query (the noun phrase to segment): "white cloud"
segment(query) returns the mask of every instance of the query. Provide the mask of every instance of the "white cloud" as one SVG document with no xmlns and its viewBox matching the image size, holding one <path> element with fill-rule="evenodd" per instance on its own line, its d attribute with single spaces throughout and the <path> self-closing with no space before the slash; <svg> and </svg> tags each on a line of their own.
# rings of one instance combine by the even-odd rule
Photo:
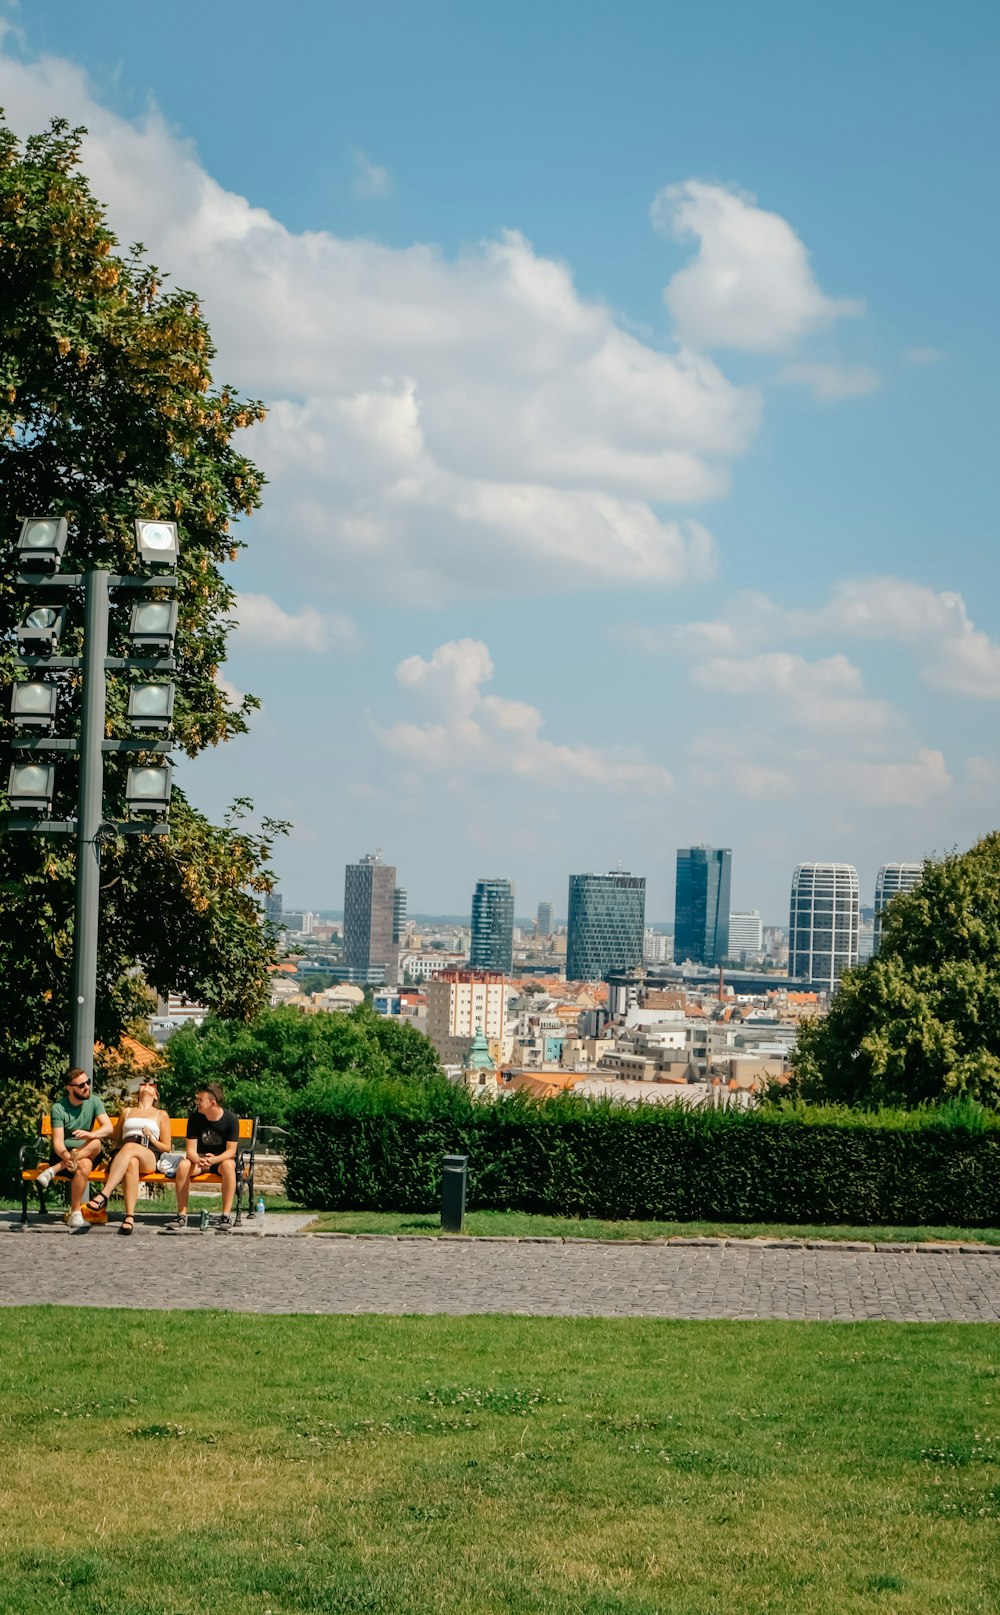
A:
<svg viewBox="0 0 1000 1615">
<path fill-rule="evenodd" d="M 697 349 L 724 347 L 761 351 L 782 350 L 840 317 L 862 312 L 858 301 L 830 298 L 821 290 L 812 271 L 805 246 L 785 219 L 759 207 L 751 194 L 704 181 L 694 180 L 667 187 L 655 198 L 651 211 L 652 222 L 662 232 L 684 239 L 694 235 L 700 244 L 696 259 L 673 276 L 663 295 L 682 341 Z"/>
<path fill-rule="evenodd" d="M 357 630 L 350 618 L 338 613 L 324 613 L 311 606 L 304 606 L 294 613 L 287 612 L 266 594 L 239 593 L 233 608 L 233 618 L 238 624 L 236 645 L 239 650 L 275 650 L 323 653 L 331 649 L 356 650 L 360 642 Z"/>
<path fill-rule="evenodd" d="M 409 703 L 417 708 L 417 719 L 404 719 L 375 731 L 379 743 L 405 768 L 443 778 L 490 779 L 492 790 L 498 778 L 529 779 L 537 785 L 555 789 L 585 784 L 589 789 L 664 796 L 674 788 L 669 772 L 630 748 L 560 744 L 541 734 L 545 721 L 540 711 L 530 704 L 483 693 L 495 672 L 488 648 L 481 640 L 465 639 L 440 645 L 428 660 L 415 655 L 398 664 L 396 678 Z"/>
<path fill-rule="evenodd" d="M 905 350 L 903 357 L 906 364 L 917 367 L 924 367 L 941 362 L 946 356 L 942 350 L 929 346 L 915 346 Z"/>
<path fill-rule="evenodd" d="M 908 647 L 921 663 L 921 677 L 928 686 L 975 699 L 1000 700 L 1000 645 L 971 621 L 963 597 L 955 591 L 938 591 L 903 578 L 878 576 L 847 580 L 835 587 L 826 603 L 816 609 L 784 608 L 762 593 L 749 592 L 735 596 L 721 618 L 663 629 L 621 627 L 616 634 L 645 652 L 684 655 L 697 659 L 715 656 L 738 656 L 788 639 L 842 637 L 889 641 Z"/>
<path fill-rule="evenodd" d="M 375 163 L 361 148 L 353 147 L 352 152 L 353 173 L 352 189 L 355 196 L 362 199 L 375 200 L 386 200 L 392 193 L 393 185 L 391 175 L 386 167 Z"/>
<path fill-rule="evenodd" d="M 322 232 L 294 233 L 242 197 L 221 188 L 155 110 L 133 124 L 97 105 L 78 69 L 53 57 L 26 64 L 0 56 L 0 97 L 15 128 L 31 133 L 54 111 L 89 126 L 84 163 L 122 241 L 143 240 L 176 282 L 201 291 L 219 352 L 216 372 L 271 405 L 270 419 L 246 438 L 270 480 L 263 513 L 254 518 L 255 543 L 270 542 L 318 590 L 389 595 L 412 603 L 523 584 L 527 575 L 536 590 L 633 584 L 669 585 L 706 575 L 712 543 L 703 526 L 664 518 L 659 505 L 703 501 L 726 493 L 730 465 L 754 439 L 762 405 L 756 388 L 733 384 L 704 354 L 660 352 L 626 329 L 607 306 L 581 297 L 565 264 L 539 255 L 515 230 L 473 246 L 452 261 L 428 244 L 399 249 Z"/>
<path fill-rule="evenodd" d="M 775 378 L 781 383 L 807 386 L 819 401 L 837 401 L 844 398 L 868 394 L 877 391 L 882 385 L 882 379 L 876 371 L 866 366 L 847 366 L 823 362 L 803 362 L 784 366 Z"/>
</svg>

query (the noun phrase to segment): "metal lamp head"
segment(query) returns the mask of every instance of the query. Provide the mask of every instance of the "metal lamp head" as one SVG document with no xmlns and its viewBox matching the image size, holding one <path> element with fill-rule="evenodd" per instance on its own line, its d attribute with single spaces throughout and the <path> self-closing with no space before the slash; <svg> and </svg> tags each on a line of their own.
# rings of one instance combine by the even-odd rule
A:
<svg viewBox="0 0 1000 1615">
<path fill-rule="evenodd" d="M 17 546 L 17 562 L 22 570 L 42 573 L 53 573 L 58 570 L 67 540 L 67 522 L 65 518 L 47 517 L 27 518 L 22 524 Z"/>
<path fill-rule="evenodd" d="M 13 684 L 11 688 L 10 715 L 16 727 L 50 732 L 55 722 L 58 694 L 58 687 L 55 683 L 42 680 L 25 680 Z"/>
<path fill-rule="evenodd" d="M 131 812 L 164 816 L 168 813 L 172 784 L 172 769 L 169 763 L 133 766 L 128 769 L 126 789 L 126 803 Z"/>
<path fill-rule="evenodd" d="M 151 682 L 132 685 L 129 692 L 128 719 L 133 730 L 138 731 L 170 729 L 174 699 L 174 685 L 170 682 Z"/>
<path fill-rule="evenodd" d="M 137 648 L 158 656 L 166 656 L 172 653 L 177 623 L 177 605 L 175 601 L 144 601 L 135 605 L 132 610 L 130 630 L 130 637 Z"/>
<path fill-rule="evenodd" d="M 179 554 L 177 524 L 169 521 L 136 519 L 134 524 L 140 561 L 147 567 L 172 570 L 176 567 Z"/>
<path fill-rule="evenodd" d="M 10 769 L 7 791 L 10 806 L 15 809 L 43 814 L 50 811 L 53 797 L 55 770 L 53 765 L 33 762 L 15 762 Z"/>
<path fill-rule="evenodd" d="M 43 605 L 31 608 L 24 616 L 16 631 L 19 649 L 23 655 L 49 655 L 54 651 L 61 637 L 65 620 L 65 611 L 63 607 Z"/>
</svg>

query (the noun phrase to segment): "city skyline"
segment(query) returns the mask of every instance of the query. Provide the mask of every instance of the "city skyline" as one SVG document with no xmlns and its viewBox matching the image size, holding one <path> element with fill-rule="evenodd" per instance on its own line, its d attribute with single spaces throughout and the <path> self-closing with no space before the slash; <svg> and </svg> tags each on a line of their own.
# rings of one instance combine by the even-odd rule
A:
<svg viewBox="0 0 1000 1615">
<path fill-rule="evenodd" d="M 225 8 L 38 3 L 9 14 L 0 33 L 0 103 L 20 136 L 58 115 L 89 127 L 83 163 L 123 245 L 140 239 L 173 283 L 200 293 L 218 351 L 216 377 L 265 402 L 269 418 L 240 442 L 267 475 L 263 509 L 242 527 L 226 688 L 261 696 L 249 735 L 177 768 L 176 784 L 217 823 L 236 794 L 295 827 L 273 856 L 284 890 L 333 909 L 344 865 L 365 845 L 390 847 L 413 909 L 462 912 L 483 868 L 509 869 L 525 913 L 562 892 L 569 871 L 625 866 L 645 873 L 649 916 L 671 916 L 674 848 L 703 842 L 733 849 L 732 907 L 782 924 L 791 869 L 807 860 L 850 862 L 867 897 L 879 867 L 969 845 L 994 825 L 999 774 L 1000 604 L 991 585 L 996 513 L 991 434 L 1000 368 L 990 275 L 1000 222 L 985 206 L 1000 12 L 968 3 L 954 15 L 897 0 L 824 12 L 722 0 L 714 10 L 553 0 L 549 31 L 517 0 L 495 30 L 485 14 L 301 5 L 298 28 L 277 34 L 260 0 L 247 0 L 235 30 Z M 328 63 L 356 64 L 328 95 Z M 248 124 L 231 111 L 248 99 L 263 112 Z M 519 118 L 510 118 L 509 83 L 520 85 Z"/>
</svg>

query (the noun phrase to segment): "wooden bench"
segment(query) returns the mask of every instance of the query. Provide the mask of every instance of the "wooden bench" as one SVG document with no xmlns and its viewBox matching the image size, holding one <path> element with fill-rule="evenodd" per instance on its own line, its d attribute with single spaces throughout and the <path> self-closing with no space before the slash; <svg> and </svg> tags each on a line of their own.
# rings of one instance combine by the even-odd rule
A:
<svg viewBox="0 0 1000 1615">
<path fill-rule="evenodd" d="M 47 1215 L 44 1191 L 36 1186 L 38 1177 L 50 1164 L 51 1117 L 47 1111 L 41 1118 L 38 1137 L 33 1143 L 24 1146 L 20 1153 L 21 1177 L 22 1227 L 28 1223 L 29 1194 L 33 1186 L 38 1196 L 40 1215 Z M 254 1191 L 254 1167 L 259 1118 L 240 1117 L 239 1122 L 239 1137 L 236 1156 L 236 1181 L 235 1224 L 241 1226 L 243 1200 L 245 1191 L 248 1209 L 252 1206 Z M 171 1150 L 186 1150 L 187 1116 L 170 1118 Z M 189 1180 L 192 1186 L 221 1186 L 221 1179 L 216 1172 L 198 1174 Z M 158 1171 L 141 1174 L 140 1182 L 144 1184 L 170 1184 L 173 1179 Z M 106 1169 L 99 1158 L 89 1176 L 90 1184 L 102 1184 L 106 1177 Z M 71 1173 L 61 1167 L 52 1184 L 69 1185 Z M 33 1166 L 27 1165 L 33 1159 L 38 1163 Z"/>
</svg>

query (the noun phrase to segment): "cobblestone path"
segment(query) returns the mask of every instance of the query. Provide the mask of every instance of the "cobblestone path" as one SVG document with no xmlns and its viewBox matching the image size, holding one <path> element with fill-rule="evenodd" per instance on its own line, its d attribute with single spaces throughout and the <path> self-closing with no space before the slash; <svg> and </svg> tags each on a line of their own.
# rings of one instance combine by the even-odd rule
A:
<svg viewBox="0 0 1000 1615">
<path fill-rule="evenodd" d="M 687 1246 L 477 1240 L 461 1241 L 293 1235 L 267 1238 L 187 1235 L 165 1239 L 147 1227 L 125 1242 L 112 1225 L 75 1236 L 60 1226 L 0 1235 L 0 1304 L 11 1306 L 43 1303 L 164 1309 L 220 1308 L 254 1313 L 506 1314 L 726 1319 L 872 1320 L 1000 1322 L 1000 1252 L 783 1248 L 739 1245 Z"/>
</svg>

